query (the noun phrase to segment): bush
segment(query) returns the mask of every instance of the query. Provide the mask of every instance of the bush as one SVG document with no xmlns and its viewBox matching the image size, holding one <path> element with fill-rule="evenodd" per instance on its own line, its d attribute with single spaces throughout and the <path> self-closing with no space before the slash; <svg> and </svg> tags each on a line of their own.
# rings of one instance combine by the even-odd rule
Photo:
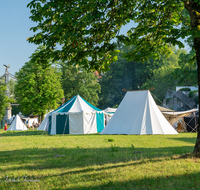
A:
<svg viewBox="0 0 200 190">
<path fill-rule="evenodd" d="M 178 90 L 182 91 L 191 91 L 191 89 L 189 88 L 182 88 Z"/>
</svg>

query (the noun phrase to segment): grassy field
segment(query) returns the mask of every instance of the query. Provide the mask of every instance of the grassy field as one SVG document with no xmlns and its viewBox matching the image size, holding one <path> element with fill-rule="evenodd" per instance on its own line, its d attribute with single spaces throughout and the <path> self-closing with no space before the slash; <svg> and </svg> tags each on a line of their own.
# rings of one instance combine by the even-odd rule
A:
<svg viewBox="0 0 200 190">
<path fill-rule="evenodd" d="M 133 135 L 62 135 L 50 136 L 45 133 L 36 131 L 16 132 L 6 132 L 0 129 L 0 189 L 81 189 L 111 189 L 115 190 L 132 189 L 140 190 L 157 189 L 181 189 L 200 189 L 200 159 L 185 155 L 192 152 L 196 138 L 197 133 L 181 133 L 177 135 L 145 135 L 141 136 Z"/>
</svg>

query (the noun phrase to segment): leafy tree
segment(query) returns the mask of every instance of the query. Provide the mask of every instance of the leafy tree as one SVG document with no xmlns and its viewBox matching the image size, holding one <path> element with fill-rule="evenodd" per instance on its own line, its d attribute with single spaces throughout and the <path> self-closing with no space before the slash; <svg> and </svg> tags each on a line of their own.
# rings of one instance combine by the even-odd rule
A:
<svg viewBox="0 0 200 190">
<path fill-rule="evenodd" d="M 63 91 L 60 82 L 60 76 L 56 69 L 52 67 L 48 64 L 48 60 L 45 60 L 43 56 L 42 59 L 34 59 L 35 54 L 37 54 L 37 49 L 34 55 L 33 54 L 30 61 L 25 63 L 25 65 L 16 73 L 17 83 L 15 90 L 16 99 L 20 106 L 21 111 L 22 110 L 23 114 L 27 115 L 31 113 L 39 115 L 42 120 L 47 110 L 56 109 L 61 102 L 61 100 L 63 97 Z"/>
<path fill-rule="evenodd" d="M 6 107 L 10 106 L 9 105 L 9 102 L 12 101 L 11 99 L 6 96 L 6 92 L 5 94 L 7 88 L 6 85 L 0 85 L 0 121 L 2 120 L 5 115 L 6 111 L 5 113 Z"/>
<path fill-rule="evenodd" d="M 9 84 L 10 97 L 14 98 L 15 96 L 15 92 L 14 91 L 16 83 L 12 78 L 9 80 L 8 86 Z M 5 83 L 5 77 L 4 77 L 0 79 L 0 85 L 4 85 Z"/>
<path fill-rule="evenodd" d="M 39 24 L 31 29 L 36 32 L 39 32 L 27 40 L 32 43 L 39 44 L 43 43 L 47 47 L 43 53 L 56 59 L 61 59 L 68 60 L 73 63 L 81 64 L 88 68 L 108 69 L 108 66 L 114 59 L 115 52 L 113 52 L 117 45 L 115 40 L 113 40 L 116 36 L 118 40 L 122 41 L 128 45 L 134 45 L 135 48 L 126 55 L 131 61 L 134 57 L 134 61 L 142 60 L 143 61 L 148 60 L 149 57 L 158 58 L 160 54 L 169 54 L 168 44 L 177 45 L 181 48 L 185 46 L 179 39 L 188 36 L 192 36 L 198 68 L 198 76 L 200 76 L 200 15 L 200 0 L 170 0 L 166 1 L 156 0 L 148 1 L 142 0 L 121 0 L 115 1 L 103 0 L 99 1 L 93 0 L 76 1 L 54 0 L 32 0 L 28 5 L 31 9 L 32 14 L 30 18 Z M 122 26 L 132 20 L 138 25 L 132 28 L 127 32 L 128 36 L 118 34 Z M 200 152 L 200 126 L 198 132 L 197 139 L 194 152 Z M 189 12 L 190 22 L 188 23 L 183 14 L 184 8 Z M 51 50 L 56 48 L 56 44 L 61 44 L 61 49 L 54 52 Z M 198 84 L 200 87 L 200 77 L 198 77 Z M 184 21 L 184 25 L 180 24 Z"/>
<path fill-rule="evenodd" d="M 119 104 L 125 93 L 122 89 L 131 90 L 136 90 L 140 88 L 153 74 L 154 69 L 156 69 L 160 66 L 159 62 L 152 60 L 154 59 L 149 59 L 149 60 L 142 64 L 139 62 L 133 61 L 129 61 L 125 58 L 123 56 L 126 52 L 130 51 L 131 47 L 125 47 L 121 46 L 120 48 L 119 46 L 120 51 L 119 55 L 118 60 L 110 65 L 110 70 L 103 74 L 101 79 L 99 81 L 101 88 L 102 89 L 100 94 L 99 95 L 100 99 L 99 100 L 99 104 L 100 108 L 112 107 L 116 105 L 117 104 Z"/>
<path fill-rule="evenodd" d="M 12 79 L 10 79 L 9 83 L 10 97 L 15 98 L 15 85 L 18 83 Z"/>
<path fill-rule="evenodd" d="M 177 80 L 177 85 L 193 86 L 197 86 L 198 83 L 197 68 L 196 60 L 194 59 L 195 55 L 195 53 L 193 49 L 190 53 L 186 54 L 187 53 L 181 53 L 179 59 L 179 67 L 176 69 L 175 70 L 173 75 Z"/>
<path fill-rule="evenodd" d="M 149 89 L 152 87 L 156 88 L 151 92 L 156 96 L 154 98 L 156 102 L 158 105 L 162 103 L 162 101 L 169 90 L 175 90 L 175 88 L 179 79 L 174 77 L 174 72 L 178 69 L 182 70 L 179 65 L 179 60 L 180 62 L 179 56 L 184 53 L 186 53 L 186 51 L 184 50 L 177 50 L 174 48 L 172 48 L 172 53 L 167 58 L 162 56 L 161 57 L 159 60 L 155 60 L 159 62 L 160 68 L 155 69 L 151 78 L 150 78 L 142 85 L 141 89 Z"/>
<path fill-rule="evenodd" d="M 86 100 L 92 104 L 96 106 L 99 98 L 98 95 L 101 89 L 96 77 L 93 72 L 88 72 L 83 69 L 80 69 L 78 66 L 63 64 L 61 68 L 62 74 L 62 85 L 64 92 L 65 97 L 65 101 L 68 101 L 72 97 L 78 94 Z"/>
</svg>

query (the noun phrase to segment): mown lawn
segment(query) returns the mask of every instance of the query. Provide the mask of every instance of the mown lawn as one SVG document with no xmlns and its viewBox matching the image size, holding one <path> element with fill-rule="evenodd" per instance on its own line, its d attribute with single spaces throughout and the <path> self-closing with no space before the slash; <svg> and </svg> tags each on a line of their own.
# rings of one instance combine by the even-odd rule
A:
<svg viewBox="0 0 200 190">
<path fill-rule="evenodd" d="M 141 136 L 133 135 L 62 135 L 50 136 L 45 133 L 36 131 L 16 132 L 6 132 L 0 129 L 0 189 L 81 189 L 111 189 L 115 190 L 132 189 L 140 190 L 155 189 L 200 189 L 200 159 L 184 155 L 192 152 L 196 138 L 197 133 L 181 133 L 177 135 L 145 135 Z"/>
</svg>

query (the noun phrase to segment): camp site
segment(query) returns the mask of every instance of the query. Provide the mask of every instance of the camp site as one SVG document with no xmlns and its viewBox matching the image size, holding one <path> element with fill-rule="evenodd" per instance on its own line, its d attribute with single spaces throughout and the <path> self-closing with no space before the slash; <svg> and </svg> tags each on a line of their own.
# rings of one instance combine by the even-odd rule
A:
<svg viewBox="0 0 200 190">
<path fill-rule="evenodd" d="M 200 125 L 199 110 L 200 62 L 200 0 L 136 1 L 84 0 L 80 1 L 52 0 L 32 0 L 14 1 L 8 0 L 0 2 L 0 17 L 2 29 L 0 33 L 0 161 L 0 190 L 24 190 L 28 189 L 47 190 L 55 189 L 84 190 L 195 190 L 200 189 Z"/>
</svg>

